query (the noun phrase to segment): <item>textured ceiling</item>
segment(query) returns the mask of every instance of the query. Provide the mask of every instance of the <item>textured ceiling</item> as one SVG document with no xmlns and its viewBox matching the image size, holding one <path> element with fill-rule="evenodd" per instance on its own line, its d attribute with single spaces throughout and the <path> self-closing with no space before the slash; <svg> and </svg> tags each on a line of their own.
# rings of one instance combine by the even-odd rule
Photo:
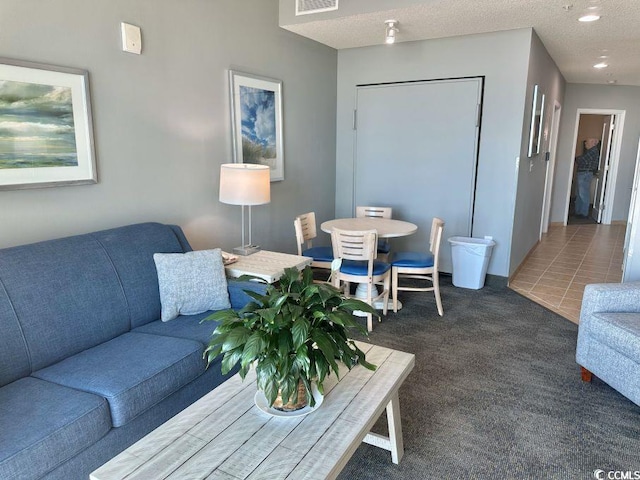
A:
<svg viewBox="0 0 640 480">
<path fill-rule="evenodd" d="M 604 84 L 614 80 L 619 85 L 640 85 L 640 0 L 586 0 L 564 1 L 552 0 L 426 0 L 413 6 L 370 13 L 342 16 L 337 12 L 336 18 L 326 18 L 321 14 L 304 16 L 303 23 L 286 25 L 282 27 L 337 49 L 384 44 L 384 21 L 390 19 L 399 20 L 398 43 L 403 42 L 533 27 L 568 82 Z M 602 16 L 601 20 L 591 23 L 577 22 L 579 16 L 594 10 Z M 593 65 L 602 61 L 610 66 L 602 70 L 594 69 Z M 603 54 L 609 58 L 600 59 Z"/>
</svg>

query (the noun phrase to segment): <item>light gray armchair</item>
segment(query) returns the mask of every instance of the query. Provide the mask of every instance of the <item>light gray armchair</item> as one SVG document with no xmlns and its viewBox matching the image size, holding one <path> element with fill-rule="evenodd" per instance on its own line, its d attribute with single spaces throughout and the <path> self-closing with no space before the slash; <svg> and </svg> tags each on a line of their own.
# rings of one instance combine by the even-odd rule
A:
<svg viewBox="0 0 640 480">
<path fill-rule="evenodd" d="M 592 373 L 635 403 L 640 405 L 640 281 L 620 284 L 592 284 L 586 286 L 583 297 L 577 343 L 576 360 L 581 367 L 583 381 L 591 381 Z"/>
</svg>

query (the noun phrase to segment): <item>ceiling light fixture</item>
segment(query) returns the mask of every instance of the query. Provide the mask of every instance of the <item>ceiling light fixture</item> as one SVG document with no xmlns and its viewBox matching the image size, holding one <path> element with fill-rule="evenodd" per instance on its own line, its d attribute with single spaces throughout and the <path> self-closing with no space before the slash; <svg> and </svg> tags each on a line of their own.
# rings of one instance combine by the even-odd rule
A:
<svg viewBox="0 0 640 480">
<path fill-rule="evenodd" d="M 396 20 L 388 20 L 384 22 L 386 26 L 385 35 L 385 44 L 391 44 L 395 43 L 396 35 L 399 31 L 397 27 L 398 21 Z"/>
<path fill-rule="evenodd" d="M 600 63 L 593 65 L 594 68 L 601 69 L 608 67 L 608 64 L 603 62 L 604 63 Z"/>
<path fill-rule="evenodd" d="M 578 18 L 578 21 L 583 22 L 591 22 L 599 20 L 601 18 L 599 15 L 593 14 L 586 14 L 588 15 L 584 15 Z"/>
</svg>

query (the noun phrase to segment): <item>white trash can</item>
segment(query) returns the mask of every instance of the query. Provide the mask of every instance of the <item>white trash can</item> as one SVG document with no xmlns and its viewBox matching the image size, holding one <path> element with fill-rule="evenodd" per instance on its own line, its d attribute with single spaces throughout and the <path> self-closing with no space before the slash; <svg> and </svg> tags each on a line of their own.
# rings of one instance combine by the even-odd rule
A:
<svg viewBox="0 0 640 480">
<path fill-rule="evenodd" d="M 448 239 L 451 245 L 453 270 L 452 277 L 452 282 L 454 286 L 463 288 L 474 289 L 481 289 L 484 285 L 488 266 L 492 250 L 495 243 L 493 240 L 467 237 L 452 237 Z"/>
</svg>

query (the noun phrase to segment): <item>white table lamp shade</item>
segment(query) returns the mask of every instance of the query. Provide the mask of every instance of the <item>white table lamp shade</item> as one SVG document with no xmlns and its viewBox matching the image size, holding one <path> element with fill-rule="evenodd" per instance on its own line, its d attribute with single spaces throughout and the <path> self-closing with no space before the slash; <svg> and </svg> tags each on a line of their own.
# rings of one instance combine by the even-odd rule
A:
<svg viewBox="0 0 640 480">
<path fill-rule="evenodd" d="M 270 169 L 267 165 L 245 164 L 234 163 L 232 164 L 222 164 L 220 172 L 220 181 L 219 200 L 223 203 L 235 205 L 245 205 L 245 206 L 266 204 L 270 202 Z"/>
</svg>

